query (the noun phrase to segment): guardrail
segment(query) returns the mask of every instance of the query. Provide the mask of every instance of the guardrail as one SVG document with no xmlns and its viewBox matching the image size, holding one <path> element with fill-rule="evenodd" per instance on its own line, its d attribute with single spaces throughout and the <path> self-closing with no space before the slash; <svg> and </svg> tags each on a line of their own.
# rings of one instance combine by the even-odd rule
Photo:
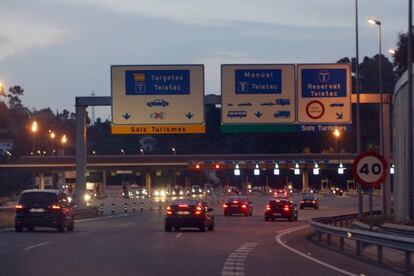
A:
<svg viewBox="0 0 414 276">
<path fill-rule="evenodd" d="M 350 223 L 358 217 L 357 213 L 351 215 L 317 218 L 311 219 L 309 223 L 317 234 L 320 241 L 322 241 L 322 234 L 326 234 L 327 240 L 327 245 L 331 245 L 332 241 L 332 235 L 339 237 L 340 250 L 344 250 L 345 239 L 354 240 L 356 243 L 356 255 L 359 256 L 362 254 L 362 249 L 364 245 L 377 245 L 377 259 L 379 263 L 383 263 L 383 247 L 390 248 L 402 251 L 405 253 L 405 271 L 409 272 L 411 269 L 411 254 L 414 253 L 414 238 L 404 237 L 393 235 L 349 228 Z"/>
</svg>

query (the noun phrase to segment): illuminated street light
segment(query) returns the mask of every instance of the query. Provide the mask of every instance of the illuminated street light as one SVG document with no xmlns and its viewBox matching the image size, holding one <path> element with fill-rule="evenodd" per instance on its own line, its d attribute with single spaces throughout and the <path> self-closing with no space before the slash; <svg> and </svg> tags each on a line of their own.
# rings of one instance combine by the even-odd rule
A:
<svg viewBox="0 0 414 276">
<path fill-rule="evenodd" d="M 254 170 L 254 175 L 260 175 L 260 171 L 259 166 L 257 163 Z"/>
<path fill-rule="evenodd" d="M 390 53 L 393 57 L 395 55 L 396 51 L 394 48 L 390 48 L 389 50 L 388 48 L 389 55 Z"/>
<path fill-rule="evenodd" d="M 123 155 L 125 155 L 125 153 L 124 149 L 121 149 L 122 156 Z"/>
<path fill-rule="evenodd" d="M 295 164 L 294 174 L 296 175 L 300 175 L 300 167 L 298 163 Z"/>
<path fill-rule="evenodd" d="M 62 148 L 63 154 L 64 155 L 65 144 L 67 143 L 67 138 L 65 134 L 64 134 L 61 139 Z"/>
<path fill-rule="evenodd" d="M 313 171 L 314 176 L 315 175 L 319 175 L 319 167 L 318 163 L 315 163 Z"/>
<path fill-rule="evenodd" d="M 342 175 L 343 173 L 344 175 L 344 169 L 345 169 L 342 163 L 340 163 L 338 169 L 338 174 Z"/>
<path fill-rule="evenodd" d="M 141 155 L 144 155 L 145 153 L 143 148 L 140 148 L 140 151 Z"/>
<path fill-rule="evenodd" d="M 392 174 L 392 176 L 395 172 L 395 167 L 393 163 L 390 168 L 390 174 Z"/>
<path fill-rule="evenodd" d="M 95 155 L 96 155 L 96 151 L 94 150 L 92 150 L 92 154 Z"/>
<path fill-rule="evenodd" d="M 32 152 L 36 151 L 35 150 L 35 134 L 38 130 L 38 125 L 37 121 L 33 121 L 31 125 L 32 139 Z"/>
<path fill-rule="evenodd" d="M 176 155 L 176 151 L 175 147 L 173 147 L 171 148 L 173 155 Z"/>
<path fill-rule="evenodd" d="M 240 169 L 239 164 L 236 164 L 234 171 L 234 175 L 239 176 L 240 174 Z"/>
<path fill-rule="evenodd" d="M 341 131 L 337 128 L 335 128 L 333 132 L 333 135 L 335 139 L 335 153 L 338 153 L 338 139 L 339 139 L 341 135 Z"/>
<path fill-rule="evenodd" d="M 279 175 L 280 173 L 279 166 L 276 162 L 274 169 L 274 175 Z"/>
<path fill-rule="evenodd" d="M 51 130 L 49 130 L 49 136 L 51 140 L 51 147 L 50 152 L 51 150 L 51 155 L 53 155 L 54 151 L 54 140 L 56 136 L 55 132 Z"/>
</svg>

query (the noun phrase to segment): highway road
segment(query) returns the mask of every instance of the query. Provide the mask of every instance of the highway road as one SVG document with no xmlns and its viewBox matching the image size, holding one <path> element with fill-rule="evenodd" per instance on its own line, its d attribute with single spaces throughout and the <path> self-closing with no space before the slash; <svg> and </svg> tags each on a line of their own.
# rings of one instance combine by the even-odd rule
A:
<svg viewBox="0 0 414 276">
<path fill-rule="evenodd" d="M 195 230 L 183 230 L 179 232 L 163 232 L 163 213 L 154 210 L 81 221 L 77 221 L 74 232 L 59 233 L 52 229 L 39 229 L 34 232 L 15 233 L 12 229 L 0 231 L 0 275 L 180 275 L 340 275 L 399 275 L 396 271 L 391 270 L 372 262 L 365 262 L 358 259 L 321 246 L 313 242 L 309 237 L 312 233 L 306 221 L 312 217 L 355 213 L 357 198 L 321 197 L 320 210 L 299 210 L 299 220 L 291 222 L 282 220 L 266 222 L 263 217 L 264 208 L 269 197 L 253 195 L 254 213 L 252 217 L 237 216 L 223 217 L 221 203 L 215 206 L 216 224 L 215 230 L 202 233 Z"/>
</svg>

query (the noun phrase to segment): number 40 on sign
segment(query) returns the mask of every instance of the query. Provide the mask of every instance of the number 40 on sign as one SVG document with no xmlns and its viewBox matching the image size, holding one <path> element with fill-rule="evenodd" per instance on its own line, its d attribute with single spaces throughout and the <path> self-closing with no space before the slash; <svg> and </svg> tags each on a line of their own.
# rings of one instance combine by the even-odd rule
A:
<svg viewBox="0 0 414 276">
<path fill-rule="evenodd" d="M 361 154 L 354 160 L 352 169 L 354 178 L 365 188 L 373 188 L 385 181 L 387 176 L 388 166 L 386 161 L 384 157 L 376 152 L 368 151 Z"/>
</svg>

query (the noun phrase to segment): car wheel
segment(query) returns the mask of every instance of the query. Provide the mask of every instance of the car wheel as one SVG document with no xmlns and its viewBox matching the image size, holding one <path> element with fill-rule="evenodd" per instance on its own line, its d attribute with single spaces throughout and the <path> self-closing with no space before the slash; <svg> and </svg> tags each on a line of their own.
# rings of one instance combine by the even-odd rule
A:
<svg viewBox="0 0 414 276">
<path fill-rule="evenodd" d="M 213 231 L 214 229 L 214 223 L 212 223 L 208 228 L 209 231 Z"/>
<path fill-rule="evenodd" d="M 302 206 L 300 206 L 300 209 L 304 209 L 304 207 Z"/>
<path fill-rule="evenodd" d="M 265 221 L 269 221 L 271 219 L 269 217 L 265 217 Z"/>
<path fill-rule="evenodd" d="M 199 231 L 201 232 L 205 232 L 205 224 L 204 223 L 199 226 Z"/>
<path fill-rule="evenodd" d="M 290 221 L 294 220 L 293 219 L 291 215 L 288 219 Z"/>
<path fill-rule="evenodd" d="M 316 206 L 315 209 L 319 209 L 319 206 Z"/>
<path fill-rule="evenodd" d="M 62 225 L 60 225 L 57 229 L 58 232 L 64 232 L 65 231 L 65 227 L 62 223 Z"/>
<path fill-rule="evenodd" d="M 34 227 L 32 226 L 28 227 L 27 228 L 29 232 L 33 232 L 34 231 Z"/>
<path fill-rule="evenodd" d="M 15 226 L 15 232 L 22 232 L 23 231 L 23 227 L 21 226 Z"/>
<path fill-rule="evenodd" d="M 166 232 L 171 232 L 172 228 L 171 225 L 165 224 L 165 227 L 164 228 Z"/>
<path fill-rule="evenodd" d="M 74 229 L 74 222 L 73 222 L 67 227 L 67 231 L 72 232 Z"/>
</svg>

